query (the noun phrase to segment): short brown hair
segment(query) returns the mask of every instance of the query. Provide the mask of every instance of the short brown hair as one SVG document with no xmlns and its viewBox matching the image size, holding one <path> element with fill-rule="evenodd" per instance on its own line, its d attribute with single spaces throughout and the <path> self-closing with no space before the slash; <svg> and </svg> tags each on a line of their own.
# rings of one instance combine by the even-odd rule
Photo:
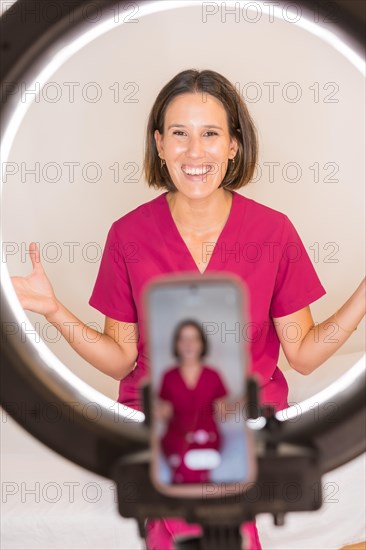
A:
<svg viewBox="0 0 366 550">
<path fill-rule="evenodd" d="M 230 136 L 236 138 L 239 146 L 234 163 L 229 162 L 228 168 L 220 186 L 229 189 L 237 189 L 249 183 L 253 176 L 258 156 L 258 141 L 256 128 L 244 101 L 230 81 L 220 74 L 211 70 L 202 70 L 188 69 L 177 74 L 161 89 L 150 112 L 148 120 L 145 145 L 144 166 L 144 172 L 148 185 L 157 189 L 164 189 L 175 192 L 176 188 L 165 165 L 161 168 L 154 135 L 156 129 L 163 135 L 165 113 L 169 104 L 176 96 L 186 93 L 204 92 L 220 100 L 226 111 Z"/>
<path fill-rule="evenodd" d="M 173 337 L 172 347 L 173 355 L 178 359 L 180 359 L 178 348 L 178 343 L 182 329 L 187 326 L 192 326 L 196 329 L 199 334 L 201 341 L 202 346 L 200 356 L 200 360 L 207 354 L 208 350 L 208 344 L 206 336 L 199 322 L 194 319 L 185 319 L 178 324 L 175 329 Z"/>
</svg>

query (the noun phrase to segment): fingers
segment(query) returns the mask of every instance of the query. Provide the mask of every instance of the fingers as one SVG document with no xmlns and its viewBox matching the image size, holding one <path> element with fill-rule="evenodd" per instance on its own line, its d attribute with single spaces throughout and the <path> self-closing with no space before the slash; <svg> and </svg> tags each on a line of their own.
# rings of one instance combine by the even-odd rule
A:
<svg viewBox="0 0 366 550">
<path fill-rule="evenodd" d="M 37 243 L 36 243 L 32 241 L 29 246 L 29 251 L 32 264 L 33 268 L 36 270 L 42 269 L 42 265 L 40 260 L 40 256 L 39 249 Z"/>
</svg>

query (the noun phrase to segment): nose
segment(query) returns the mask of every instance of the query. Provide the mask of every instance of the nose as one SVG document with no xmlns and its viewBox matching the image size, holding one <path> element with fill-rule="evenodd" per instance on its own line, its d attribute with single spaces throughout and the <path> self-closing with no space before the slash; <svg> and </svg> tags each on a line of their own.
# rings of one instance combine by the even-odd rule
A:
<svg viewBox="0 0 366 550">
<path fill-rule="evenodd" d="M 203 139 L 199 136 L 191 136 L 188 141 L 186 153 L 188 158 L 202 158 L 204 155 L 204 144 Z"/>
</svg>

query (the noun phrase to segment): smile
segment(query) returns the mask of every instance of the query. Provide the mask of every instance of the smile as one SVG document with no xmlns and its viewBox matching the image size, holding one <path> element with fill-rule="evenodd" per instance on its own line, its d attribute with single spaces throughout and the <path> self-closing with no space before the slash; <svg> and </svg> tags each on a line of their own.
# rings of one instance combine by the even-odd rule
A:
<svg viewBox="0 0 366 550">
<path fill-rule="evenodd" d="M 203 166 L 202 165 L 199 167 L 190 167 L 186 166 L 182 167 L 182 171 L 187 174 L 190 175 L 202 175 L 206 174 L 211 170 L 211 166 L 207 165 Z"/>
</svg>

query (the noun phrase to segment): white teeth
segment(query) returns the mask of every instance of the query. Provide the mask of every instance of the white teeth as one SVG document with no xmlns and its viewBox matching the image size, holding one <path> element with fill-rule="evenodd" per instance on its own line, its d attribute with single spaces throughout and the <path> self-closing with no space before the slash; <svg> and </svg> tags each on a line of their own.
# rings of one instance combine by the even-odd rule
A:
<svg viewBox="0 0 366 550">
<path fill-rule="evenodd" d="M 210 167 L 205 167 L 204 169 L 202 168 L 182 168 L 182 169 L 186 174 L 191 175 L 202 175 L 207 173 L 210 171 Z"/>
</svg>

